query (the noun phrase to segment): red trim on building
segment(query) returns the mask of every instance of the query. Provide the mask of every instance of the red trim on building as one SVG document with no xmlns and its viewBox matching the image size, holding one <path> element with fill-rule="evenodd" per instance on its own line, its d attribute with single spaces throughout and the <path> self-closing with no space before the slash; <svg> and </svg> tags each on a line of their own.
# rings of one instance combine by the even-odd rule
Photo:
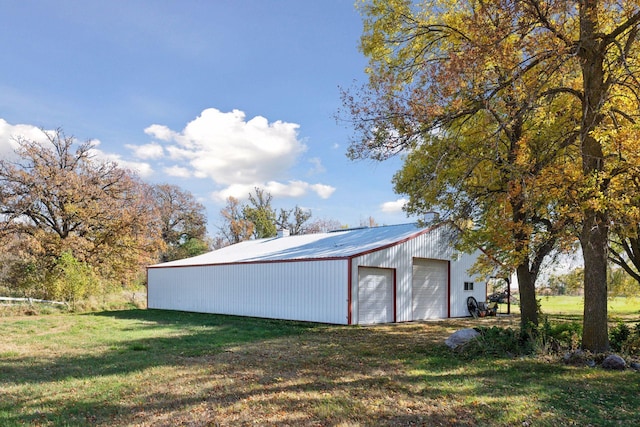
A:
<svg viewBox="0 0 640 427">
<path fill-rule="evenodd" d="M 393 267 L 393 323 L 397 323 L 397 269 Z"/>
<path fill-rule="evenodd" d="M 348 277 L 347 284 L 348 288 L 347 297 L 348 295 L 347 304 L 348 304 L 347 311 L 348 309 L 347 318 L 347 324 L 350 325 L 352 324 L 352 259 L 348 259 Z"/>
<path fill-rule="evenodd" d="M 447 261 L 447 268 L 448 266 L 447 273 L 447 318 L 451 318 L 451 261 Z"/>
<path fill-rule="evenodd" d="M 145 283 L 146 289 L 146 308 L 149 308 L 149 267 L 147 267 L 146 270 L 146 285 Z"/>
<path fill-rule="evenodd" d="M 351 258 L 345 257 L 328 257 L 324 258 L 310 258 L 290 259 L 268 260 L 246 261 L 225 262 L 219 263 L 196 264 L 174 265 L 165 265 L 161 264 L 147 267 L 148 269 L 179 268 L 204 267 L 228 265 L 239 265 L 262 264 L 285 263 L 305 262 L 328 261 L 346 260 Z"/>
</svg>

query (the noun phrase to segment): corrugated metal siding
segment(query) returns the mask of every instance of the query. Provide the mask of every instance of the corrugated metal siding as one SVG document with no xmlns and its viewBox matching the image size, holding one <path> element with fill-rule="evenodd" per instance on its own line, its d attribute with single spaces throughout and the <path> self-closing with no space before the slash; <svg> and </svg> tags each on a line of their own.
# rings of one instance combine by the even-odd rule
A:
<svg viewBox="0 0 640 427">
<path fill-rule="evenodd" d="M 463 254 L 452 260 L 454 252 L 447 238 L 448 229 L 442 226 L 436 229 L 394 246 L 352 258 L 352 312 L 354 316 L 353 323 L 358 323 L 357 279 L 358 266 L 396 268 L 396 321 L 401 322 L 413 320 L 412 275 L 414 258 L 421 258 L 451 261 L 451 294 L 450 298 L 451 310 L 451 317 L 460 317 L 467 316 L 466 299 L 468 293 L 463 290 L 464 281 L 474 281 L 475 285 L 473 295 L 482 295 L 478 301 L 484 300 L 485 290 L 485 284 L 470 276 L 467 271 L 476 259 L 477 254 L 471 255 Z"/>
<path fill-rule="evenodd" d="M 480 282 L 478 278 L 469 275 L 468 271 L 474 263 L 479 254 L 479 250 L 477 254 L 459 254 L 451 263 L 451 317 L 462 317 L 469 316 L 466 301 L 468 296 L 474 296 L 477 301 L 485 301 L 486 297 L 486 282 Z M 464 291 L 464 284 L 467 280 L 474 283 L 474 291 Z"/>
<path fill-rule="evenodd" d="M 412 279 L 413 257 L 441 259 L 448 259 L 448 249 L 439 244 L 443 227 L 441 227 L 428 233 L 423 234 L 400 244 L 353 258 L 353 271 L 357 272 L 357 266 L 372 266 L 396 269 L 396 321 L 401 322 L 413 320 L 412 307 Z M 353 290 L 351 295 L 357 295 L 357 277 L 352 277 Z M 358 302 L 355 297 L 352 302 L 353 312 L 357 314 Z M 354 323 L 359 322 L 354 318 Z"/>
<path fill-rule="evenodd" d="M 148 307 L 153 308 L 297 320 L 342 324 L 347 324 L 348 304 L 347 285 L 348 267 L 347 260 L 326 260 L 328 261 L 284 262 L 167 268 L 149 268 L 148 273 Z"/>
<path fill-rule="evenodd" d="M 347 324 L 349 313 L 353 324 L 358 324 L 358 267 L 394 268 L 396 285 L 395 302 L 396 322 L 413 321 L 412 276 L 414 258 L 422 258 L 448 261 L 450 266 L 450 305 L 444 313 L 449 310 L 452 317 L 467 316 L 466 299 L 469 295 L 475 296 L 478 301 L 483 301 L 486 295 L 485 284 L 469 276 L 467 272 L 477 255 L 461 255 L 456 258 L 447 238 L 447 227 L 439 227 L 402 242 L 377 250 L 372 250 L 352 258 L 288 262 L 284 261 L 180 267 L 149 267 L 149 307 L 190 311 L 301 320 L 341 324 Z M 474 291 L 464 291 L 464 281 L 474 281 Z M 349 278 L 351 282 L 351 307 L 348 303 L 348 282 Z"/>
</svg>

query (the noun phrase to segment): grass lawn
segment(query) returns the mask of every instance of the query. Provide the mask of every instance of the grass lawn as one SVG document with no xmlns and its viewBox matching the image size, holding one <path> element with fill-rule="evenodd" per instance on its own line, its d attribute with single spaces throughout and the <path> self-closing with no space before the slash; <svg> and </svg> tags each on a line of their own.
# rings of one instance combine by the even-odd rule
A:
<svg viewBox="0 0 640 427">
<path fill-rule="evenodd" d="M 539 296 L 542 316 L 548 315 L 552 318 L 561 318 L 569 320 L 581 321 L 583 313 L 584 299 L 582 296 Z M 608 312 L 610 321 L 615 322 L 621 320 L 632 322 L 636 322 L 640 321 L 640 297 L 615 297 L 608 300 Z M 520 312 L 518 304 L 511 304 L 511 313 L 518 316 Z M 507 304 L 499 304 L 499 313 L 507 313 Z"/>
<path fill-rule="evenodd" d="M 540 297 L 542 312 L 552 314 L 561 314 L 576 315 L 583 316 L 584 298 L 581 296 L 544 296 Z M 640 298 L 631 298 L 617 297 L 615 298 L 610 298 L 608 302 L 608 311 L 611 318 L 628 318 L 638 321 L 640 320 Z"/>
<path fill-rule="evenodd" d="M 485 425 L 544 426 L 571 425 L 640 425 L 640 373 L 630 370 L 619 372 L 573 366 L 532 358 L 466 360 L 452 354 L 442 342 L 452 331 L 481 324 L 508 326 L 518 318 L 464 319 L 367 327 L 345 327 L 151 310 L 130 310 L 87 314 L 0 317 L 0 426 L 32 425 L 139 425 L 143 426 L 206 425 L 299 425 L 303 426 L 418 425 L 469 426 Z"/>
</svg>

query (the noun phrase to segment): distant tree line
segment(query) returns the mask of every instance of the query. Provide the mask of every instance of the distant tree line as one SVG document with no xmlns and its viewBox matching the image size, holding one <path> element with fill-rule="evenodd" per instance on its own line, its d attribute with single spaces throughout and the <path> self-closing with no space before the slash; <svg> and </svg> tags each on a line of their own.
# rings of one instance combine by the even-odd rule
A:
<svg viewBox="0 0 640 427">
<path fill-rule="evenodd" d="M 272 206 L 273 196 L 266 190 L 256 187 L 253 193 L 248 194 L 248 200 L 245 204 L 235 197 L 228 197 L 224 208 L 220 210 L 221 223 L 214 241 L 214 247 L 222 247 L 251 239 L 275 237 L 279 230 L 286 230 L 291 235 L 309 234 L 329 231 L 343 227 L 339 221 L 327 219 L 319 219 L 311 221 L 312 214 L 310 210 L 304 209 L 297 205 L 291 209 L 277 209 Z"/>
<path fill-rule="evenodd" d="M 577 268 L 561 274 L 552 275 L 540 289 L 540 295 L 563 295 L 582 296 L 584 292 L 583 286 L 584 276 L 584 268 Z M 609 268 L 607 279 L 607 288 L 609 297 L 635 297 L 640 295 L 640 288 L 637 281 L 622 268 L 618 267 Z"/>
</svg>

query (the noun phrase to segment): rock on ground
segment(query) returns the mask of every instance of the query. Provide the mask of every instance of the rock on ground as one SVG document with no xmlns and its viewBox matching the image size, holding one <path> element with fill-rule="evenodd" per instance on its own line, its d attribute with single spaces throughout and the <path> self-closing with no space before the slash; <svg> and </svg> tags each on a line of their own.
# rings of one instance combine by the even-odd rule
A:
<svg viewBox="0 0 640 427">
<path fill-rule="evenodd" d="M 613 354 L 606 357 L 602 363 L 602 367 L 605 369 L 618 370 L 624 370 L 626 367 L 626 363 L 624 359 L 620 356 L 615 354 Z"/>
<path fill-rule="evenodd" d="M 474 339 L 481 334 L 475 329 L 471 328 L 467 328 L 455 332 L 445 340 L 445 344 L 452 349 L 454 349 Z"/>
</svg>

